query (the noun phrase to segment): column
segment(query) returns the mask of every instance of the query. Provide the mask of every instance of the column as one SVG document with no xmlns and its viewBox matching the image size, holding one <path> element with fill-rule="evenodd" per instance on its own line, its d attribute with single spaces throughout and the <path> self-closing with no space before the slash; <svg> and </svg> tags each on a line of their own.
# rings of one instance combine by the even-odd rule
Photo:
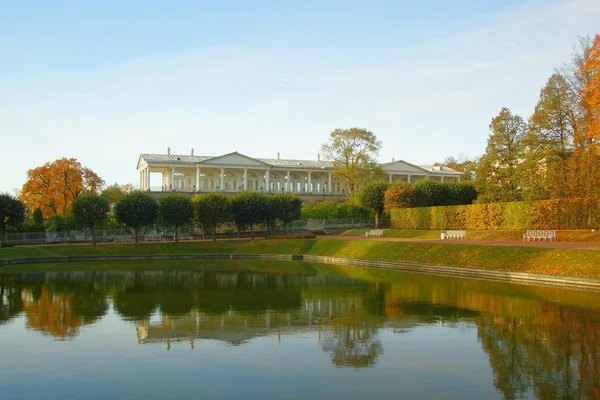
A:
<svg viewBox="0 0 600 400">
<path fill-rule="evenodd" d="M 291 179 L 291 172 L 289 169 L 287 172 L 287 184 L 286 191 L 288 192 L 292 192 Z"/>
<path fill-rule="evenodd" d="M 172 167 L 171 172 L 170 185 L 169 189 L 171 190 L 175 190 L 175 167 Z"/>
<path fill-rule="evenodd" d="M 143 190 L 143 186 L 142 171 L 139 171 L 139 189 L 142 190 Z"/>
<path fill-rule="evenodd" d="M 150 170 L 149 166 L 147 166 L 146 171 L 146 190 L 150 191 Z"/>
<path fill-rule="evenodd" d="M 248 170 L 246 167 L 244 170 L 244 176 L 243 185 L 244 191 L 247 191 L 248 189 Z"/>
<path fill-rule="evenodd" d="M 390 173 L 389 176 L 389 184 L 392 184 L 393 180 L 393 174 Z"/>
<path fill-rule="evenodd" d="M 266 185 L 265 192 L 270 192 L 270 170 L 267 169 L 266 172 L 265 176 L 266 178 Z"/>
<path fill-rule="evenodd" d="M 407 181 L 409 185 L 411 182 L 411 176 L 410 173 L 407 177 Z"/>
<path fill-rule="evenodd" d="M 201 169 L 199 165 L 197 165 L 196 168 L 196 191 L 199 192 L 200 190 L 200 181 Z"/>
<path fill-rule="evenodd" d="M 223 191 L 224 191 L 224 170 L 225 170 L 222 166 L 221 170 L 220 179 L 220 190 Z"/>
<path fill-rule="evenodd" d="M 332 192 L 332 176 L 331 172 L 329 172 L 328 177 L 328 191 L 330 195 Z"/>
<path fill-rule="evenodd" d="M 311 180 L 311 171 L 308 171 L 308 186 L 307 191 L 308 193 L 312 193 Z"/>
</svg>

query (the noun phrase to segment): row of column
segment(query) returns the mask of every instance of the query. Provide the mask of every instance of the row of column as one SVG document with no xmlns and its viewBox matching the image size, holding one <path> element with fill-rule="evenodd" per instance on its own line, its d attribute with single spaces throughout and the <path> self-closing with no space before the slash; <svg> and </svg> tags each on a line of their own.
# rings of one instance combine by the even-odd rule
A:
<svg viewBox="0 0 600 400">
<path fill-rule="evenodd" d="M 140 171 L 140 190 L 150 190 L 150 167 L 148 166 Z M 162 184 L 163 188 L 174 189 L 175 179 L 176 167 L 171 167 L 171 173 L 164 176 Z M 291 170 L 286 170 L 286 192 L 294 192 L 291 180 Z M 200 187 L 201 179 L 201 168 L 198 164 L 196 167 L 195 182 L 195 187 L 198 191 Z M 225 167 L 220 167 L 220 174 L 219 187 L 222 191 L 225 186 Z M 270 191 L 270 174 L 271 170 L 265 170 L 265 191 Z M 244 168 L 243 181 L 243 190 L 248 190 L 248 168 Z M 330 195 L 333 189 L 331 172 L 328 173 L 327 187 L 327 191 Z M 308 191 L 311 192 L 312 184 L 312 172 L 307 170 L 307 179 Z"/>
</svg>

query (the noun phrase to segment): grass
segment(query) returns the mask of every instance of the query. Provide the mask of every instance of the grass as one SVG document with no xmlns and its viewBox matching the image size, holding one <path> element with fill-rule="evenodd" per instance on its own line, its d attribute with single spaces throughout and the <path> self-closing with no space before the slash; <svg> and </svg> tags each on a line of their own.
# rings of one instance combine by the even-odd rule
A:
<svg viewBox="0 0 600 400">
<path fill-rule="evenodd" d="M 467 239 L 472 240 L 507 241 L 521 241 L 524 231 L 490 230 L 467 230 Z M 440 235 L 447 230 L 410 230 L 384 229 L 384 237 L 399 238 L 424 239 L 440 239 Z M 600 231 L 582 230 L 563 230 L 557 232 L 557 240 L 567 242 L 600 242 Z M 365 233 L 371 229 L 352 229 L 341 234 L 344 236 L 351 236 L 364 237 Z"/>
<path fill-rule="evenodd" d="M 405 262 L 496 270 L 551 274 L 581 277 L 600 278 L 600 251 L 584 250 L 519 247 L 483 246 L 460 244 L 405 242 L 390 242 L 358 239 L 349 241 L 323 238 L 316 239 L 238 240 L 207 242 L 162 243 L 142 244 L 126 244 L 51 246 L 27 246 L 0 249 L 0 259 L 98 255 L 159 255 L 182 254 L 305 254 Z M 51 263 L 45 266 L 25 265 L 0 268 L 1 273 L 49 270 Z M 100 263 L 93 263 L 93 268 L 102 268 Z M 165 266 L 177 265 L 163 262 Z"/>
</svg>

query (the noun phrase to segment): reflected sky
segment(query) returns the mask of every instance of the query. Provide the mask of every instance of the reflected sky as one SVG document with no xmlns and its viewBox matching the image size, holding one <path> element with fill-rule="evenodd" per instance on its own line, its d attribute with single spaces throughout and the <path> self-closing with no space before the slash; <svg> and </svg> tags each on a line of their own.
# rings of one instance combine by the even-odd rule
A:
<svg viewBox="0 0 600 400">
<path fill-rule="evenodd" d="M 0 276 L 1 307 L 0 324 L 0 391 L 4 398 L 131 398 L 235 397 L 254 398 L 378 398 L 382 397 L 423 398 L 597 398 L 599 394 L 600 297 L 597 293 L 439 277 L 407 273 L 315 265 L 292 272 L 277 273 L 248 270 L 141 271 L 69 272 Z"/>
</svg>

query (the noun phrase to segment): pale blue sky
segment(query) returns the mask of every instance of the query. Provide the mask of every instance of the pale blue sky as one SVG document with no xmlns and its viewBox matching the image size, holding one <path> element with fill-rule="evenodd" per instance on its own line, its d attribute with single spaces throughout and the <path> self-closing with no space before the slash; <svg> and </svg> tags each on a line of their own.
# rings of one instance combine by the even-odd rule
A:
<svg viewBox="0 0 600 400">
<path fill-rule="evenodd" d="M 137 183 L 136 161 L 140 153 L 164 153 L 169 145 L 174 153 L 187 154 L 193 146 L 196 155 L 217 155 L 235 151 L 258 157 L 314 158 L 332 129 L 357 126 L 371 129 L 383 143 L 380 160 L 403 159 L 412 163 L 426 164 L 462 154 L 473 158 L 484 152 L 490 119 L 505 105 L 526 118 L 532 111 L 541 88 L 554 69 L 568 60 L 577 36 L 599 33 L 600 0 L 464 1 L 191 1 L 90 1 L 0 0 L 0 171 L 0 191 L 12 192 L 24 183 L 27 170 L 60 157 L 75 157 L 110 183 Z"/>
</svg>

